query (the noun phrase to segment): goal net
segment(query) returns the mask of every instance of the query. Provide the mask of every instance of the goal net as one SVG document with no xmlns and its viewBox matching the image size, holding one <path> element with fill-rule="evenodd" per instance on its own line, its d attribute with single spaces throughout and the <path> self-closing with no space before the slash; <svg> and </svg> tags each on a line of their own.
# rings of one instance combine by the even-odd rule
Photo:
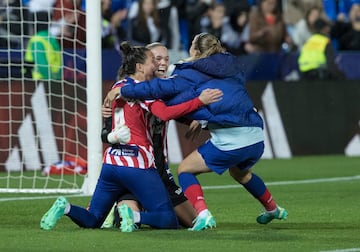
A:
<svg viewBox="0 0 360 252">
<path fill-rule="evenodd" d="M 1 6 L 0 59 L 0 192 L 67 193 L 92 193 L 100 169 L 102 146 L 100 141 L 102 88 L 101 81 L 101 65 L 100 0 L 89 1 L 86 7 L 71 5 L 77 1 L 50 1 L 47 9 L 35 12 L 30 5 L 24 5 L 19 1 L 3 1 L 5 6 Z M 87 73 L 86 68 L 95 70 Z M 93 18 L 86 20 L 86 14 Z M 86 30 L 87 25 L 93 28 Z M 66 2 L 72 3 L 65 6 Z M 91 77 L 91 82 L 87 81 Z"/>
</svg>

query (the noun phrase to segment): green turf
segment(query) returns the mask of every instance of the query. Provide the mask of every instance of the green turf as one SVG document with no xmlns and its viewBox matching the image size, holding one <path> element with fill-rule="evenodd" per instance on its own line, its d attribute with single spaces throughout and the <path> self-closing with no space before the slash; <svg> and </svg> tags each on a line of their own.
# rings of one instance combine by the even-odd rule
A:
<svg viewBox="0 0 360 252">
<path fill-rule="evenodd" d="M 217 220 L 218 227 L 214 230 L 195 232 L 184 230 L 155 230 L 145 227 L 132 233 L 122 233 L 118 230 L 87 230 L 79 228 L 66 217 L 61 218 L 54 230 L 48 231 L 39 230 L 39 222 L 42 214 L 46 212 L 57 195 L 0 194 L 0 240 L 0 251 L 155 251 L 160 252 L 175 251 L 325 251 L 337 250 L 360 251 L 360 180 L 354 176 L 360 176 L 360 158 L 348 158 L 340 156 L 323 156 L 294 158 L 290 160 L 262 160 L 253 170 L 269 184 L 269 188 L 277 202 L 288 210 L 289 214 L 287 221 L 274 221 L 267 225 L 260 225 L 254 220 L 261 210 L 260 204 L 255 200 L 241 187 L 222 189 L 205 189 L 205 195 L 209 208 Z M 204 186 L 223 185 L 236 185 L 226 173 L 221 176 L 210 174 L 199 175 L 200 180 Z M 339 177 L 355 177 L 351 180 L 300 184 L 296 183 L 284 185 L 274 183 L 280 181 L 297 181 Z M 72 203 L 86 206 L 90 198 L 70 196 L 69 199 Z M 27 197 L 37 196 L 33 200 Z"/>
<path fill-rule="evenodd" d="M 53 175 L 46 176 L 42 175 L 40 171 L 28 171 L 24 172 L 11 172 L 11 177 L 5 172 L 0 172 L 0 188 L 32 189 L 36 188 L 40 189 L 43 188 L 70 189 L 68 188 L 75 189 L 80 189 L 85 177 L 84 175 L 75 174 L 75 175 Z"/>
</svg>

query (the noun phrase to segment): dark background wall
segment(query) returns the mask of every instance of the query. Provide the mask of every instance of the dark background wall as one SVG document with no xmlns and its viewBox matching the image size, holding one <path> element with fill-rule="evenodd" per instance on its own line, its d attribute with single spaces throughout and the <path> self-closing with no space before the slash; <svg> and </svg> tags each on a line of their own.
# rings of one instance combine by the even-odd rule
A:
<svg viewBox="0 0 360 252">
<path fill-rule="evenodd" d="M 273 99 L 281 119 L 286 138 L 293 156 L 312 155 L 343 154 L 346 147 L 357 134 L 360 136 L 360 81 L 336 81 L 288 82 L 276 81 L 272 82 L 262 81 L 251 81 L 246 84 L 250 95 L 253 99 L 256 108 L 261 111 L 267 111 L 264 102 L 264 91 L 270 85 L 274 92 L 274 96 L 265 99 Z M 49 96 L 48 101 L 52 108 L 51 116 L 59 151 L 75 155 L 79 151 L 81 158 L 86 159 L 86 104 L 77 104 L 78 113 L 72 114 L 74 104 L 71 99 L 75 94 L 85 100 L 85 82 L 77 87 L 73 86 L 63 86 L 59 83 L 50 83 L 45 83 L 46 92 Z M 8 86 L 8 82 L 0 83 L 0 94 L 2 94 L 0 101 L 0 170 L 4 170 L 3 164 L 7 160 L 10 150 L 20 143 L 16 135 L 25 114 L 32 114 L 30 101 L 31 93 L 36 89 L 36 83 L 32 82 L 23 83 L 14 81 Z M 197 141 L 191 142 L 183 137 L 186 126 L 177 124 L 178 136 L 181 147 L 182 155 L 185 156 L 209 137 L 205 131 Z M 113 82 L 107 80 L 103 85 L 103 95 L 107 92 Z M 78 146 L 67 140 L 73 140 L 76 135 L 82 143 Z M 271 119 L 272 115 L 268 114 L 264 117 L 267 128 L 267 121 Z M 69 98 L 64 99 L 61 94 L 64 90 Z M 22 98 L 23 91 L 29 94 L 26 98 Z M 74 125 L 67 130 L 62 125 L 69 126 Z M 277 136 L 271 136 L 271 141 Z M 82 131 L 76 132 L 77 128 Z"/>
<path fill-rule="evenodd" d="M 359 81 L 346 81 L 342 82 L 334 81 L 286 82 L 279 81 L 269 82 L 260 81 L 258 82 L 250 82 L 246 85 L 250 95 L 253 99 L 256 109 L 263 111 L 267 109 L 263 106 L 262 98 L 266 86 L 272 83 L 275 95 L 276 104 L 279 111 L 289 145 L 293 156 L 312 155 L 343 154 L 346 147 L 350 141 L 356 134 L 360 134 L 360 85 Z M 180 142 L 185 156 L 198 146 L 208 137 L 208 133 L 203 132 L 198 141 L 192 142 L 184 138 L 180 137 Z M 186 126 L 178 125 L 178 132 L 181 137 L 186 131 Z M 266 123 L 267 118 L 264 118 Z"/>
</svg>

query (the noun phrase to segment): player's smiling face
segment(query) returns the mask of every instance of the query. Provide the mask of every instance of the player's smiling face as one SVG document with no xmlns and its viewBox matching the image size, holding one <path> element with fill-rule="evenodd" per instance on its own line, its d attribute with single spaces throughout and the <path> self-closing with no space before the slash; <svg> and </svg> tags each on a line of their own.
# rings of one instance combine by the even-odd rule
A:
<svg viewBox="0 0 360 252">
<path fill-rule="evenodd" d="M 156 64 L 157 64 L 157 69 L 155 72 L 156 77 L 163 78 L 167 77 L 166 76 L 169 65 L 169 57 L 167 48 L 163 46 L 156 46 L 156 47 L 151 49 L 151 50 L 154 55 Z"/>
</svg>

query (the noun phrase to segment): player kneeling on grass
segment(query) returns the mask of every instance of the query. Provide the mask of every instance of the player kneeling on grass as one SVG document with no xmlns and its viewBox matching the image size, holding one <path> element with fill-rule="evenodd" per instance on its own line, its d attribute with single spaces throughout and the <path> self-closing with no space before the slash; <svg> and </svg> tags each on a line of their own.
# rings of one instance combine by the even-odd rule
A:
<svg viewBox="0 0 360 252">
<path fill-rule="evenodd" d="M 154 115 L 164 121 L 181 117 L 206 105 L 219 101 L 223 93 L 218 89 L 204 89 L 199 96 L 177 105 L 167 106 L 160 100 L 138 101 L 125 101 L 118 96 L 118 91 L 113 92 L 117 95 L 112 97 L 113 118 L 121 118 L 121 120 L 115 120 L 114 130 L 118 124 L 123 123 L 130 129 L 130 142 L 108 147 L 105 151 L 100 175 L 88 210 L 84 208 L 70 204 L 65 197 L 59 197 L 41 219 L 40 227 L 45 230 L 53 229 L 58 221 L 63 215 L 67 215 L 74 222 L 82 228 L 100 228 L 116 200 L 129 191 L 134 194 L 146 211 L 136 212 L 125 204 L 120 205 L 119 212 L 122 219 L 120 228 L 122 232 L 132 232 L 135 228 L 135 223 L 145 224 L 155 228 L 164 229 L 177 229 L 179 224 L 167 191 L 155 167 L 152 142 L 149 138 L 152 121 L 150 116 Z M 121 47 L 123 54 L 119 77 L 123 78 L 117 83 L 121 86 L 128 85 L 136 85 L 138 82 L 153 78 L 155 69 L 154 57 L 150 50 L 143 47 L 130 46 L 127 42 L 122 42 Z"/>
<path fill-rule="evenodd" d="M 177 104 L 187 98 L 193 98 L 197 93 L 205 88 L 220 88 L 224 95 L 222 100 L 188 115 L 190 120 L 205 120 L 211 136 L 209 140 L 204 143 L 186 157 L 180 164 L 177 171 L 179 183 L 186 196 L 196 210 L 197 216 L 191 231 L 198 231 L 216 227 L 216 222 L 205 201 L 203 191 L 197 176 L 203 173 L 213 172 L 220 175 L 228 170 L 232 178 L 241 185 L 263 206 L 264 210 L 255 220 L 260 224 L 267 224 L 274 220 L 285 220 L 288 215 L 287 210 L 279 206 L 261 178 L 252 172 L 252 168 L 260 159 L 264 151 L 264 144 L 263 121 L 256 109 L 245 87 L 246 81 L 241 63 L 240 65 L 237 57 L 227 52 L 217 37 L 208 33 L 202 33 L 195 36 L 189 49 L 190 58 L 175 67 L 172 77 L 165 79 L 154 79 L 133 85 L 122 86 L 119 91 L 121 96 L 130 99 L 161 99 L 168 104 Z M 194 93 L 187 92 L 195 89 Z"/>
</svg>

